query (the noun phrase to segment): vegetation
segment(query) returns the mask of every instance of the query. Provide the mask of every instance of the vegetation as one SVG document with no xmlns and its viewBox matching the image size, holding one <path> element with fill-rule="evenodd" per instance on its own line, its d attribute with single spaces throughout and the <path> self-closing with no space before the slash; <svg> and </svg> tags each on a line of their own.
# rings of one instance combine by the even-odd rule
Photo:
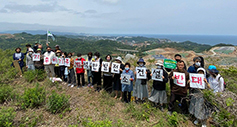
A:
<svg viewBox="0 0 237 127">
<path fill-rule="evenodd" d="M 13 90 L 11 86 L 5 85 L 1 85 L 0 88 L 0 103 L 4 103 L 6 101 L 11 98 L 12 94 L 12 90 Z"/>
<path fill-rule="evenodd" d="M 16 113 L 13 108 L 3 108 L 1 109 L 0 110 L 0 126 L 3 127 L 9 127 L 13 126 L 13 121 Z"/>
</svg>

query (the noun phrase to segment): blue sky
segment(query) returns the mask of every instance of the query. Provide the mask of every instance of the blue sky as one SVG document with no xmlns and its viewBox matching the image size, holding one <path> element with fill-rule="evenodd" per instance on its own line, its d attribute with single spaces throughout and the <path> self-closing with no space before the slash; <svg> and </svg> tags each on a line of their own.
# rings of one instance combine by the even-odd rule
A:
<svg viewBox="0 0 237 127">
<path fill-rule="evenodd" d="M 84 32 L 88 33 L 107 34 L 208 34 L 233 35 L 237 34 L 237 9 L 237 0 L 6 0 L 0 0 L 0 25 L 5 22 L 4 28 L 0 31 L 9 30 L 26 30 L 30 29 L 35 30 L 51 29 L 51 31 L 55 30 L 59 31 L 83 33 Z M 35 26 L 30 28 L 26 25 Z M 8 28 L 6 23 L 10 23 Z"/>
</svg>

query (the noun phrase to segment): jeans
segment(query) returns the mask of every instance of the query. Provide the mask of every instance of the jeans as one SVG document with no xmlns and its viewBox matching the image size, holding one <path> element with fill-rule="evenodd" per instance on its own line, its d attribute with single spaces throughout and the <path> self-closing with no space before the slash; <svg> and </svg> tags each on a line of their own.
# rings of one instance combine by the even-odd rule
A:
<svg viewBox="0 0 237 127">
<path fill-rule="evenodd" d="M 68 83 L 76 84 L 76 80 L 74 68 L 70 69 L 69 70 L 69 79 Z"/>
<path fill-rule="evenodd" d="M 81 85 L 80 81 L 80 77 L 82 79 L 82 86 L 86 85 L 85 84 L 84 73 L 77 73 L 78 86 L 80 86 Z"/>
<path fill-rule="evenodd" d="M 54 69 L 54 65 L 45 65 L 45 70 L 47 74 L 47 78 L 48 76 L 49 78 L 51 73 L 52 77 L 55 77 Z"/>
</svg>

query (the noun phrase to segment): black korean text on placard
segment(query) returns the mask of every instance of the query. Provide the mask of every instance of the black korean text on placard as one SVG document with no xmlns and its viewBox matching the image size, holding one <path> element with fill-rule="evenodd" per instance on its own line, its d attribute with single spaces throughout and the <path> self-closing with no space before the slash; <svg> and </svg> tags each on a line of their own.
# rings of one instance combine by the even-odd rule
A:
<svg viewBox="0 0 237 127">
<path fill-rule="evenodd" d="M 119 72 L 119 67 L 118 69 L 119 65 L 113 64 L 114 72 Z"/>
</svg>

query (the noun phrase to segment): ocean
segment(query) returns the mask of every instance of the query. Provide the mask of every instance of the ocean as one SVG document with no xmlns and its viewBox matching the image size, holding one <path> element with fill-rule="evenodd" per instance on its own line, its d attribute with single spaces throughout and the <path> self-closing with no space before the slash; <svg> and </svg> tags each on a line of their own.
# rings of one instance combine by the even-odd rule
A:
<svg viewBox="0 0 237 127">
<path fill-rule="evenodd" d="M 166 39 L 170 39 L 172 41 L 181 42 L 188 41 L 195 42 L 201 44 L 207 44 L 212 46 L 218 44 L 223 43 L 227 44 L 231 44 L 237 46 L 237 35 L 180 35 L 162 34 L 98 34 L 96 35 L 111 36 L 140 36 L 154 38 Z"/>
</svg>

